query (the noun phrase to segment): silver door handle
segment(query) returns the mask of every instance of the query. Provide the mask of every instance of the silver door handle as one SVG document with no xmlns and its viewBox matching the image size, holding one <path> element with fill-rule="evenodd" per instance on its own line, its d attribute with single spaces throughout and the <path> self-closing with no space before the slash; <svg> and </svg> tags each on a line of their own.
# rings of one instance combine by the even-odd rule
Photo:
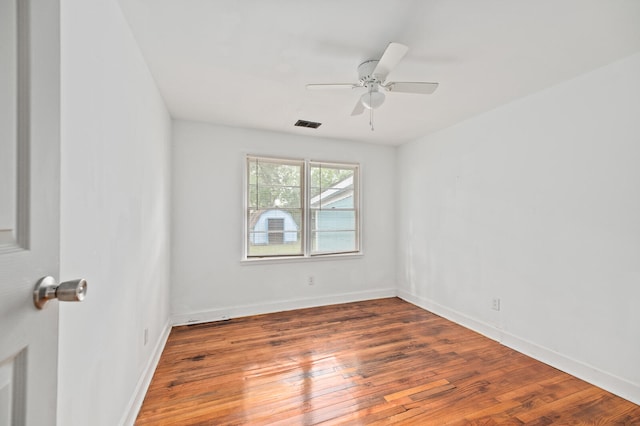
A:
<svg viewBox="0 0 640 426">
<path fill-rule="evenodd" d="M 56 298 L 61 301 L 82 301 L 85 297 L 87 289 L 87 283 L 85 279 L 78 279 L 64 282 L 58 285 L 53 277 L 47 276 L 40 279 L 35 286 L 33 294 L 34 303 L 37 309 L 42 309 L 48 301 Z"/>
</svg>

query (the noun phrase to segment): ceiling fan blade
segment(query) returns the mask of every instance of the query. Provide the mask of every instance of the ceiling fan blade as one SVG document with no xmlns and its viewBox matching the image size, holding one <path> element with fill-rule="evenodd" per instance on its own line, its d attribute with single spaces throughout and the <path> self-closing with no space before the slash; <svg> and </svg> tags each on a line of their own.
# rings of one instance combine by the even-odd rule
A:
<svg viewBox="0 0 640 426">
<path fill-rule="evenodd" d="M 348 83 L 332 83 L 330 84 L 308 84 L 307 83 L 306 88 L 310 90 L 315 90 L 336 89 L 352 89 L 356 87 L 361 87 L 356 84 Z"/>
<path fill-rule="evenodd" d="M 388 92 L 410 93 L 419 94 L 432 94 L 438 87 L 440 83 L 422 82 L 390 82 L 383 86 Z"/>
<path fill-rule="evenodd" d="M 360 100 L 361 99 L 359 99 L 353 110 L 351 114 L 352 116 L 361 115 L 364 111 L 365 110 L 364 106 Z"/>
<path fill-rule="evenodd" d="M 388 45 L 386 49 L 372 73 L 375 76 L 381 81 L 385 80 L 387 76 L 397 65 L 406 54 L 408 50 L 408 46 L 398 43 L 393 42 Z"/>
</svg>

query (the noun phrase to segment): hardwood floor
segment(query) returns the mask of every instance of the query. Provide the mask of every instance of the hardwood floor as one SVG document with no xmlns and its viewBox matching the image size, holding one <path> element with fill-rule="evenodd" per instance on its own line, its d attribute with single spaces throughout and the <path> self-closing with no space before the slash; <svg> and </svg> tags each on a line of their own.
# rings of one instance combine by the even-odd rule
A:
<svg viewBox="0 0 640 426">
<path fill-rule="evenodd" d="M 391 298 L 241 318 L 218 322 L 173 328 L 135 425 L 219 425 L 250 424 L 303 425 L 322 424 L 517 425 L 640 424 L 640 406 L 634 404 L 501 345 L 478 334 L 396 298 Z"/>
</svg>

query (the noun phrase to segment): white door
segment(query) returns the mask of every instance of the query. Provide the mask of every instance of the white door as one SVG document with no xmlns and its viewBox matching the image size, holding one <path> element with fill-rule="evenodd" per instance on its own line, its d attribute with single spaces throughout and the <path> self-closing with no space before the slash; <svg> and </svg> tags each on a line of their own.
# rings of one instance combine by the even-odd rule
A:
<svg viewBox="0 0 640 426">
<path fill-rule="evenodd" d="M 58 342 L 58 301 L 49 302 L 42 310 L 35 309 L 32 292 L 37 281 L 48 274 L 58 278 L 59 258 L 60 62 L 59 0 L 0 0 L 0 425 L 53 425 L 56 421 L 57 364 Z"/>
</svg>

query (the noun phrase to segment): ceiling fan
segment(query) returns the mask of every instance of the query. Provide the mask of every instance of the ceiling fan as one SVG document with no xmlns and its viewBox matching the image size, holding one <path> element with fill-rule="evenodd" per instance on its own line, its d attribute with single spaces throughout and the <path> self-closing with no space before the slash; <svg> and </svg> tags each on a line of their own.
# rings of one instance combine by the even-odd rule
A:
<svg viewBox="0 0 640 426">
<path fill-rule="evenodd" d="M 387 47 L 379 60 L 367 60 L 357 67 L 359 79 L 357 83 L 306 84 L 306 89 L 345 89 L 366 88 L 367 92 L 362 95 L 356 104 L 351 114 L 353 116 L 362 114 L 365 109 L 373 110 L 381 106 L 386 98 L 383 91 L 416 94 L 431 94 L 438 88 L 438 83 L 428 82 L 402 82 L 386 81 L 387 76 L 397 65 L 407 53 L 408 47 L 400 43 L 392 42 Z"/>
</svg>

